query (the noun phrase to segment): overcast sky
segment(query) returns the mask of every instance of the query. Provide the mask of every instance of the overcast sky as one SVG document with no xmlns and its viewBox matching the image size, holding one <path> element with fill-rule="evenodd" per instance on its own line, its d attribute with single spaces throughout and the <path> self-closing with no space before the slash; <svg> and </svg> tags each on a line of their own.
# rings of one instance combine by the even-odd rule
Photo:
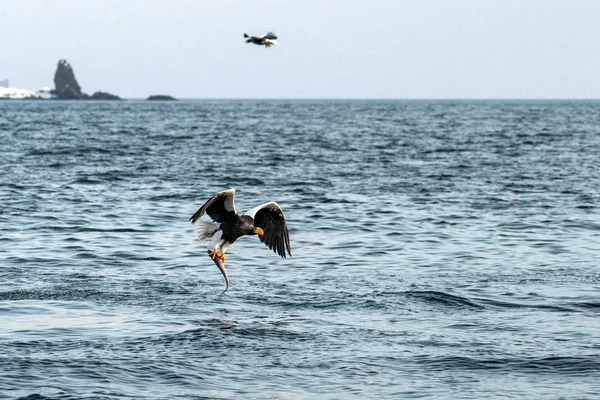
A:
<svg viewBox="0 0 600 400">
<path fill-rule="evenodd" d="M 600 98 L 600 0 L 283 0 L 271 1 L 247 0 L 0 0 L 0 79 L 10 78 L 11 86 L 32 89 L 52 85 L 57 61 L 62 58 L 69 60 L 83 89 L 88 94 L 101 89 L 130 99 L 162 93 L 182 98 Z M 244 43 L 242 33 L 263 34 L 270 30 L 278 34 L 280 45 L 268 49 Z"/>
</svg>

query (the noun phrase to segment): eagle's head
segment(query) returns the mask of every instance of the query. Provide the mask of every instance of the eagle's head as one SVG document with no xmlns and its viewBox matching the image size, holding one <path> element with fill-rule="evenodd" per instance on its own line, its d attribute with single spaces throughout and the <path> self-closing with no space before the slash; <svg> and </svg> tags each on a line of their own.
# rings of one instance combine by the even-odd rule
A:
<svg viewBox="0 0 600 400">
<path fill-rule="evenodd" d="M 244 235 L 254 235 L 256 234 L 260 236 L 264 235 L 264 232 L 262 228 L 254 226 L 254 220 L 253 218 L 249 216 L 243 215 L 241 218 L 243 222 L 243 226 L 242 230 Z"/>
</svg>

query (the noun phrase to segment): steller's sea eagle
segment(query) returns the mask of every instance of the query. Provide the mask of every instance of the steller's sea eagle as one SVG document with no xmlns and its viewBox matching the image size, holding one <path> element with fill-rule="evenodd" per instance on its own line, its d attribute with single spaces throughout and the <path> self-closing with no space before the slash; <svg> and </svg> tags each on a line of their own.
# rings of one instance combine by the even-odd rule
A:
<svg viewBox="0 0 600 400">
<path fill-rule="evenodd" d="M 268 32 L 267 34 L 261 37 L 254 36 L 250 36 L 245 33 L 244 34 L 244 38 L 246 39 L 246 43 L 252 43 L 258 45 L 264 45 L 266 49 L 272 45 L 276 45 L 278 44 L 277 39 L 278 39 L 276 35 L 272 32 Z"/>
<path fill-rule="evenodd" d="M 225 292 L 229 286 L 229 279 L 224 266 L 226 258 L 224 253 L 240 236 L 258 234 L 260 241 L 282 257 L 286 259 L 286 251 L 291 257 L 290 239 L 284 214 L 277 202 L 270 202 L 260 205 L 241 215 L 237 214 L 235 206 L 235 189 L 229 189 L 217 193 L 202 206 L 189 220 L 194 224 L 197 238 L 201 240 L 213 239 L 208 243 L 208 254 L 218 267 L 225 278 L 226 286 Z M 214 222 L 201 221 L 200 217 L 206 213 Z"/>
</svg>

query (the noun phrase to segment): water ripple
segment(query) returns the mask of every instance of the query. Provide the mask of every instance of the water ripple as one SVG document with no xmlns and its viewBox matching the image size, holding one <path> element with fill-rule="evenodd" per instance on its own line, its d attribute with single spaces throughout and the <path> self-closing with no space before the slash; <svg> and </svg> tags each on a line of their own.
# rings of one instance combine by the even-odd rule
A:
<svg viewBox="0 0 600 400">
<path fill-rule="evenodd" d="M 126 102 L 0 102 L 0 345 L 0 397 L 37 399 L 306 398 L 596 398 L 598 391 L 599 284 L 600 219 L 595 212 L 600 195 L 599 102 L 323 101 L 233 101 Z M 294 257 L 280 260 L 255 237 L 240 238 L 227 254 L 231 288 L 223 294 L 223 279 L 195 237 L 188 217 L 216 191 L 229 187 L 237 188 L 236 208 L 241 212 L 274 199 L 286 212 Z"/>
</svg>

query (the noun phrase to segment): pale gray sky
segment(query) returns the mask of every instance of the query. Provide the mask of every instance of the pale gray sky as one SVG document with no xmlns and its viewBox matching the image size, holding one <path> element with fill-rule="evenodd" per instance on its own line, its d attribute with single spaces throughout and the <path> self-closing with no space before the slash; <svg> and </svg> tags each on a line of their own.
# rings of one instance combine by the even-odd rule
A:
<svg viewBox="0 0 600 400">
<path fill-rule="evenodd" d="M 103 90 L 128 98 L 145 97 L 151 94 L 164 93 L 183 98 L 600 98 L 600 0 L 283 0 L 273 1 L 245 0 L 0 0 L 0 79 L 10 78 L 12 86 L 33 89 L 43 86 L 53 86 L 53 74 L 59 59 L 65 58 L 73 65 L 79 82 L 86 93 Z M 267 49 L 243 43 L 242 33 L 265 34 L 270 29 L 279 36 L 280 45 Z"/>
</svg>

